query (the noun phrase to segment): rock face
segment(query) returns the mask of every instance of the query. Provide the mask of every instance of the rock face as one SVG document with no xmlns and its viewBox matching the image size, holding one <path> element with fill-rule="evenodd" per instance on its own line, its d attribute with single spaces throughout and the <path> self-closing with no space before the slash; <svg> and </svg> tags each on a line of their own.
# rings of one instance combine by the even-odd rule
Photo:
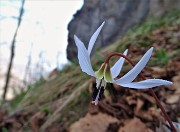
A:
<svg viewBox="0 0 180 132">
<path fill-rule="evenodd" d="M 92 48 L 94 53 L 95 48 L 103 47 L 106 46 L 115 41 L 126 33 L 128 29 L 136 24 L 138 24 L 148 17 L 149 15 L 160 16 L 167 12 L 169 10 L 173 8 L 177 8 L 180 7 L 180 0 L 106 0 L 108 1 L 100 0 L 84 0 L 84 4 L 80 10 L 76 12 L 76 13 L 71 21 L 68 26 L 69 33 L 68 35 L 67 58 L 71 61 L 72 61 L 76 58 L 77 54 L 77 50 L 76 46 L 74 42 L 74 34 L 75 34 L 83 41 L 86 46 L 87 47 L 89 40 L 92 35 L 104 20 L 106 22 L 96 42 L 96 47 Z"/>
</svg>

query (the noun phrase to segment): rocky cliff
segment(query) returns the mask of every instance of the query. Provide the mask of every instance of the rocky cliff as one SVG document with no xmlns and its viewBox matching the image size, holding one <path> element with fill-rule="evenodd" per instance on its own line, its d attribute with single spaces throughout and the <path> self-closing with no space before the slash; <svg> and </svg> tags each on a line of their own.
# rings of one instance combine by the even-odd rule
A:
<svg viewBox="0 0 180 132">
<path fill-rule="evenodd" d="M 149 16 L 160 16 L 167 12 L 169 10 L 173 8 L 179 8 L 180 6 L 180 0 L 105 0 L 107 1 L 101 0 L 84 0 L 84 4 L 80 10 L 76 12 L 73 19 L 71 21 L 68 26 L 69 33 L 68 35 L 67 58 L 72 61 L 77 55 L 77 49 L 74 42 L 74 41 L 73 37 L 75 33 L 84 43 L 87 46 L 89 40 L 91 36 L 100 24 L 104 21 L 106 22 L 101 34 L 96 42 L 96 46 L 93 50 L 94 52 L 95 48 L 102 47 L 106 46 L 116 41 L 116 39 L 122 36 L 126 33 L 128 29 L 135 25 L 140 23 Z"/>
</svg>

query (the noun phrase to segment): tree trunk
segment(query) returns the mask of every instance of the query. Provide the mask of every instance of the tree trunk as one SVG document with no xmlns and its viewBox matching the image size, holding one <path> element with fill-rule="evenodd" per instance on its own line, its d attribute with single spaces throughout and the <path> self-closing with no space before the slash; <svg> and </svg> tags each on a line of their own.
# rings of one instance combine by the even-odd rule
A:
<svg viewBox="0 0 180 132">
<path fill-rule="evenodd" d="M 6 95 L 8 88 L 9 83 L 11 75 L 10 76 L 12 67 L 13 64 L 13 60 L 15 55 L 15 46 L 17 33 L 21 23 L 24 10 L 24 8 L 23 10 L 24 6 L 25 0 L 22 0 L 22 5 L 20 11 L 19 17 L 18 20 L 18 24 L 13 38 L 11 46 L 11 52 L 10 61 L 8 67 L 6 78 L 5 86 L 4 87 L 3 100 L 7 99 L 6 98 Z"/>
</svg>

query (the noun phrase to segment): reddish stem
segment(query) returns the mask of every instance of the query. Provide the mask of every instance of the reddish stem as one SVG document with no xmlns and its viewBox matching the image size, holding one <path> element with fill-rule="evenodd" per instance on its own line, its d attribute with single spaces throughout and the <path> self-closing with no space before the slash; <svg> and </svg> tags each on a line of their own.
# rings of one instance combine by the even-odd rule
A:
<svg viewBox="0 0 180 132">
<path fill-rule="evenodd" d="M 163 113 L 166 119 L 169 123 L 173 132 L 176 132 L 176 130 L 171 120 L 165 111 L 164 107 L 161 105 L 160 101 L 156 95 L 153 89 L 151 88 L 148 89 L 149 91 L 152 95 L 156 101 L 158 105 Z M 114 56 L 120 56 L 124 58 L 133 66 L 135 66 L 135 64 L 130 60 L 131 59 L 126 56 L 122 54 L 117 52 L 112 52 L 114 53 L 110 53 L 107 57 L 106 56 L 105 63 L 109 63 L 110 58 Z M 142 72 L 138 75 L 144 80 L 146 80 L 145 76 L 142 74 Z"/>
</svg>

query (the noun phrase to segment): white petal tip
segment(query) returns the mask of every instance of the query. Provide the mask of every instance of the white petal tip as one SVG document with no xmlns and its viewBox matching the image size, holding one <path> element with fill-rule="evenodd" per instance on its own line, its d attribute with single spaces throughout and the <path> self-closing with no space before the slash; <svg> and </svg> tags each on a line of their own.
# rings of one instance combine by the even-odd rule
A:
<svg viewBox="0 0 180 132">
<path fill-rule="evenodd" d="M 95 32 L 90 39 L 88 46 L 88 54 L 90 55 L 94 45 L 99 34 L 105 23 L 104 21 L 98 28 Z"/>
<path fill-rule="evenodd" d="M 174 82 L 167 81 L 167 85 L 172 85 L 173 83 Z"/>
<path fill-rule="evenodd" d="M 148 50 L 153 51 L 154 47 L 152 47 Z"/>
<path fill-rule="evenodd" d="M 101 25 L 100 27 L 102 28 L 104 26 L 105 22 L 105 20 Z"/>
<path fill-rule="evenodd" d="M 123 54 L 126 55 L 127 55 L 128 51 L 128 49 L 126 49 Z"/>
<path fill-rule="evenodd" d="M 174 83 L 166 80 L 157 79 L 154 79 L 154 80 L 161 81 L 162 85 L 172 85 Z"/>
<path fill-rule="evenodd" d="M 146 53 L 150 55 L 148 56 L 151 56 L 153 51 L 154 47 L 151 47 Z"/>
</svg>

